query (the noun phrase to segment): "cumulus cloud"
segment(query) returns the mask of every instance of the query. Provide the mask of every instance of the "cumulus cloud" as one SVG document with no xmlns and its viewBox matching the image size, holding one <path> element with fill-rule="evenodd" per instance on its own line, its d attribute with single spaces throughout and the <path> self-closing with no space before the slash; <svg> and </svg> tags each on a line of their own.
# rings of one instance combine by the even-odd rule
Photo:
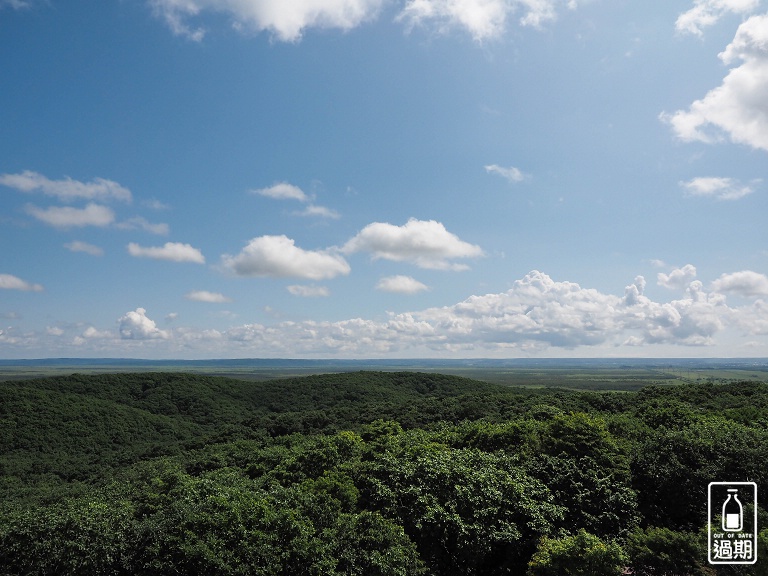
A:
<svg viewBox="0 0 768 576">
<path fill-rule="evenodd" d="M 294 240 L 283 235 L 275 236 L 266 235 L 252 239 L 237 256 L 224 255 L 222 259 L 224 267 L 241 276 L 270 277 L 282 278 L 291 277 L 317 280 L 333 278 L 339 275 L 347 275 L 350 271 L 350 266 L 341 255 L 328 251 L 319 251 L 305 250 L 295 245 Z"/>
<path fill-rule="evenodd" d="M 286 288 L 292 295 L 302 297 L 328 297 L 330 293 L 327 287 L 311 285 L 291 285 Z"/>
<path fill-rule="evenodd" d="M 119 334 L 122 339 L 137 340 L 169 339 L 172 334 L 168 331 L 158 329 L 155 322 L 146 316 L 146 310 L 138 307 L 135 311 L 131 311 L 119 318 Z"/>
<path fill-rule="evenodd" d="M 717 177 L 698 177 L 685 182 L 679 182 L 680 186 L 685 190 L 687 195 L 694 196 L 702 196 L 713 197 L 720 200 L 737 200 L 754 192 L 754 185 L 762 181 L 756 179 L 751 185 L 744 185 L 739 181 L 733 178 Z"/>
<path fill-rule="evenodd" d="M 334 28 L 348 30 L 376 17 L 385 0 L 302 0 L 298 2 L 287 2 L 283 0 L 151 0 L 155 13 L 164 19 L 174 33 L 198 41 L 202 39 L 205 33 L 202 27 L 193 28 L 188 24 L 189 20 L 203 12 L 220 13 L 229 16 L 236 28 L 257 31 L 269 31 L 280 41 L 295 42 L 301 39 L 303 32 L 309 27 Z"/>
<path fill-rule="evenodd" d="M 181 326 L 170 330 L 160 330 L 141 307 L 119 318 L 118 339 L 135 341 L 136 347 L 148 342 L 154 350 L 179 351 L 203 351 L 207 354 L 297 357 L 309 355 L 331 355 L 339 357 L 370 357 L 378 355 L 430 356 L 513 356 L 537 354 L 562 354 L 577 350 L 587 354 L 626 354 L 628 347 L 644 347 L 674 351 L 674 346 L 697 347 L 710 346 L 739 332 L 753 343 L 768 334 L 768 276 L 749 271 L 725 274 L 712 283 L 712 292 L 706 291 L 701 280 L 690 280 L 681 298 L 657 302 L 645 294 L 646 279 L 639 275 L 618 296 L 567 281 L 559 281 L 542 272 L 534 270 L 514 282 L 507 291 L 472 296 L 453 305 L 400 313 L 390 313 L 383 319 L 352 318 L 333 321 L 281 321 L 271 325 L 257 324 L 238 325 L 222 331 Z M 117 345 L 115 334 L 91 328 L 77 337 L 82 345 L 100 339 L 100 351 Z M 0 341 L 23 347 L 33 336 L 9 329 L 0 332 Z M 737 307 L 727 305 L 725 291 L 755 299 Z M 298 286 L 291 290 L 298 295 L 311 295 L 313 286 Z"/>
<path fill-rule="evenodd" d="M 81 241 L 75 241 L 68 243 L 64 244 L 64 247 L 73 252 L 81 252 L 89 254 L 93 256 L 101 256 L 104 254 L 104 250 L 97 246 Z"/>
<path fill-rule="evenodd" d="M 507 180 L 511 183 L 515 183 L 523 181 L 526 177 L 517 167 L 509 167 L 505 168 L 494 164 L 491 165 L 486 165 L 485 168 L 486 172 L 499 175 Z"/>
<path fill-rule="evenodd" d="M 39 284 L 30 283 L 13 275 L 7 274 L 0 274 L 0 289 L 7 289 L 25 291 L 37 291 L 35 292 L 43 291 L 43 287 Z"/>
<path fill-rule="evenodd" d="M 659 118 L 670 124 L 677 137 L 685 141 L 717 142 L 727 135 L 731 141 L 768 151 L 768 51 L 768 14 L 751 16 L 740 25 L 734 39 L 719 56 L 725 64 L 731 64 L 740 60 L 741 64 L 731 69 L 720 86 L 712 90 L 701 99 L 693 102 L 688 110 L 680 110 L 672 114 L 662 113 Z"/>
<path fill-rule="evenodd" d="M 694 7 L 679 15 L 675 25 L 678 32 L 694 34 L 701 37 L 704 28 L 714 25 L 718 20 L 728 13 L 745 14 L 751 13 L 759 7 L 760 0 L 695 0 Z"/>
<path fill-rule="evenodd" d="M 89 203 L 85 208 L 61 207 L 51 207 L 44 209 L 31 205 L 26 206 L 26 212 L 44 223 L 54 227 L 63 229 L 75 227 L 84 227 L 88 226 L 105 227 L 111 224 L 115 218 L 114 212 L 109 208 L 105 206 L 93 203 Z"/>
<path fill-rule="evenodd" d="M 222 294 L 208 291 L 193 291 L 186 294 L 185 298 L 192 301 L 211 303 L 227 303 L 233 301 Z"/>
<path fill-rule="evenodd" d="M 505 292 L 474 296 L 454 305 L 391 315 L 384 322 L 357 318 L 333 322 L 283 322 L 274 326 L 248 325 L 232 328 L 222 335 L 228 342 L 272 354 L 321 353 L 364 356 L 374 354 L 412 353 L 416 350 L 425 353 L 483 354 L 501 350 L 525 353 L 541 352 L 550 348 L 571 349 L 600 346 L 611 348 L 665 344 L 700 346 L 712 344 L 717 333 L 740 322 L 746 322 L 741 328 L 756 333 L 760 328 L 747 315 L 726 306 L 723 296 L 704 293 L 701 283 L 694 282 L 684 298 L 665 303 L 655 302 L 642 293 L 646 281 L 640 276 L 626 289 L 624 297 L 608 294 L 567 281 L 559 282 L 539 271 L 532 271 Z"/>
<path fill-rule="evenodd" d="M 688 264 L 681 268 L 675 269 L 670 272 L 670 274 L 660 273 L 657 274 L 657 280 L 659 285 L 670 289 L 686 289 L 696 277 L 697 272 L 695 266 Z"/>
<path fill-rule="evenodd" d="M 114 336 L 112 332 L 105 330 L 99 330 L 92 326 L 90 326 L 83 331 L 81 337 L 85 339 L 112 339 Z"/>
<path fill-rule="evenodd" d="M 68 178 L 60 180 L 51 180 L 41 174 L 29 170 L 16 174 L 0 174 L 0 184 L 26 193 L 41 192 L 46 195 L 55 197 L 62 201 L 67 202 L 75 200 L 117 200 L 125 202 L 132 202 L 132 195 L 130 190 L 113 181 L 101 178 L 96 178 L 90 182 L 82 182 Z"/>
<path fill-rule="evenodd" d="M 136 257 L 141 257 L 178 262 L 189 262 L 203 264 L 205 263 L 205 259 L 202 253 L 197 249 L 188 244 L 173 242 L 167 242 L 161 247 L 143 247 L 135 243 L 129 243 L 127 248 L 130 255 Z"/>
<path fill-rule="evenodd" d="M 448 270 L 466 270 L 468 266 L 451 262 L 451 260 L 462 258 L 474 258 L 483 256 L 483 250 L 478 246 L 465 242 L 452 233 L 448 232 L 442 223 L 435 221 L 425 221 L 410 219 L 405 225 L 401 226 L 377 222 L 368 225 L 344 245 L 342 251 L 346 253 L 362 252 L 370 252 L 373 258 L 410 262 L 422 268 Z"/>
<path fill-rule="evenodd" d="M 424 291 L 429 290 L 428 286 L 420 282 L 409 276 L 401 275 L 397 275 L 382 278 L 376 285 L 376 289 L 381 291 L 406 294 L 412 294 Z"/>
<path fill-rule="evenodd" d="M 718 279 L 712 282 L 712 289 L 717 292 L 732 292 L 744 297 L 768 296 L 768 277 L 763 274 L 748 270 L 721 275 Z"/>
</svg>

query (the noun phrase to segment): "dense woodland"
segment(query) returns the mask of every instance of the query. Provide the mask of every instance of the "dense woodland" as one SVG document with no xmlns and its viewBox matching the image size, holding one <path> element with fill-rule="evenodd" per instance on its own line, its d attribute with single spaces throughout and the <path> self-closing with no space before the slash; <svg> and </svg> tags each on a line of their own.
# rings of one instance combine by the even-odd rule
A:
<svg viewBox="0 0 768 576">
<path fill-rule="evenodd" d="M 361 372 L 259 382 L 169 373 L 82 375 L 0 383 L 0 573 L 10 575 L 162 575 L 169 574 L 242 575 L 433 575 L 618 575 L 628 570 L 638 575 L 768 574 L 768 528 L 759 533 L 758 565 L 713 567 L 706 563 L 707 484 L 712 481 L 755 480 L 762 500 L 768 492 L 768 383 L 748 383 L 648 386 L 636 392 L 585 392 L 550 389 L 515 389 L 439 374 Z M 757 526 L 768 527 L 768 511 L 761 500 Z"/>
</svg>

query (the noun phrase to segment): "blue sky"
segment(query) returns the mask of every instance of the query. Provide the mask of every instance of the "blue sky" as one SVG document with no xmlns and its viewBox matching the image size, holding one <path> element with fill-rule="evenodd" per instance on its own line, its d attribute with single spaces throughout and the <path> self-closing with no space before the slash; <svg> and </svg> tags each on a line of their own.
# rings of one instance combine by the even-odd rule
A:
<svg viewBox="0 0 768 576">
<path fill-rule="evenodd" d="M 652 3 L 610 0 L 106 0 L 0 0 L 0 358 L 61 357 L 225 358 L 248 357 L 362 358 L 395 357 L 766 357 L 768 336 L 768 5 L 765 0 L 686 0 Z"/>
</svg>

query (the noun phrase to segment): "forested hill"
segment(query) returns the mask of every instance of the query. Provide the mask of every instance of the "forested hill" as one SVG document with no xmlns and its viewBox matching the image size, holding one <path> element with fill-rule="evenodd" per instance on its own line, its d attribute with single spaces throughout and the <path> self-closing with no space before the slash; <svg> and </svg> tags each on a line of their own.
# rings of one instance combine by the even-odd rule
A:
<svg viewBox="0 0 768 576">
<path fill-rule="evenodd" d="M 758 565 L 715 571 L 706 562 L 706 492 L 709 481 L 757 481 L 760 501 L 758 527 L 768 526 L 763 500 L 768 488 L 768 385 L 761 383 L 705 384 L 647 387 L 635 393 L 599 393 L 548 389 L 518 390 L 451 376 L 405 372 L 358 372 L 259 382 L 171 373 L 80 375 L 0 383 L 0 574 L 22 574 L 395 575 L 617 575 L 629 567 L 637 575 L 716 574 L 768 574 L 768 529 L 761 532 Z"/>
<path fill-rule="evenodd" d="M 523 397 L 507 389 L 468 379 L 437 374 L 360 372 L 313 376 L 256 383 L 226 378 L 170 373 L 149 373 L 66 376 L 0 383 L 0 434 L 2 482 L 11 493 L 30 488 L 30 478 L 51 482 L 92 481 L 102 476 L 106 468 L 118 467 L 152 456 L 177 454 L 186 449 L 234 439 L 249 439 L 293 433 L 331 432 L 380 419 L 393 419 L 410 428 L 441 420 L 455 421 L 487 415 L 487 401 L 507 398 L 510 403 Z M 14 479 L 22 480 L 14 487 Z"/>
</svg>

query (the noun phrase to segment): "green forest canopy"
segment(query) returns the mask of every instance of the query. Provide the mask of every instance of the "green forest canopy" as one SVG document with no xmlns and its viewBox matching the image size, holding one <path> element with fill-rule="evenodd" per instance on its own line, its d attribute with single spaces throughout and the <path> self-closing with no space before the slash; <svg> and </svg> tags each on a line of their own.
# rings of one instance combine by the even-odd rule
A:
<svg viewBox="0 0 768 576">
<path fill-rule="evenodd" d="M 768 574 L 768 529 L 761 532 L 758 565 L 714 569 L 706 564 L 706 494 L 709 481 L 756 481 L 759 495 L 768 494 L 768 383 L 748 382 L 646 387 L 631 393 L 512 389 L 453 376 L 407 372 L 357 372 L 258 382 L 176 373 L 77 375 L 0 383 L 0 489 L 5 496 L 0 506 L 0 571 L 4 574 L 49 574 L 372 575 L 620 574 L 626 567 L 641 575 L 714 574 Z M 758 526 L 767 526 L 768 511 L 760 504 Z"/>
</svg>

